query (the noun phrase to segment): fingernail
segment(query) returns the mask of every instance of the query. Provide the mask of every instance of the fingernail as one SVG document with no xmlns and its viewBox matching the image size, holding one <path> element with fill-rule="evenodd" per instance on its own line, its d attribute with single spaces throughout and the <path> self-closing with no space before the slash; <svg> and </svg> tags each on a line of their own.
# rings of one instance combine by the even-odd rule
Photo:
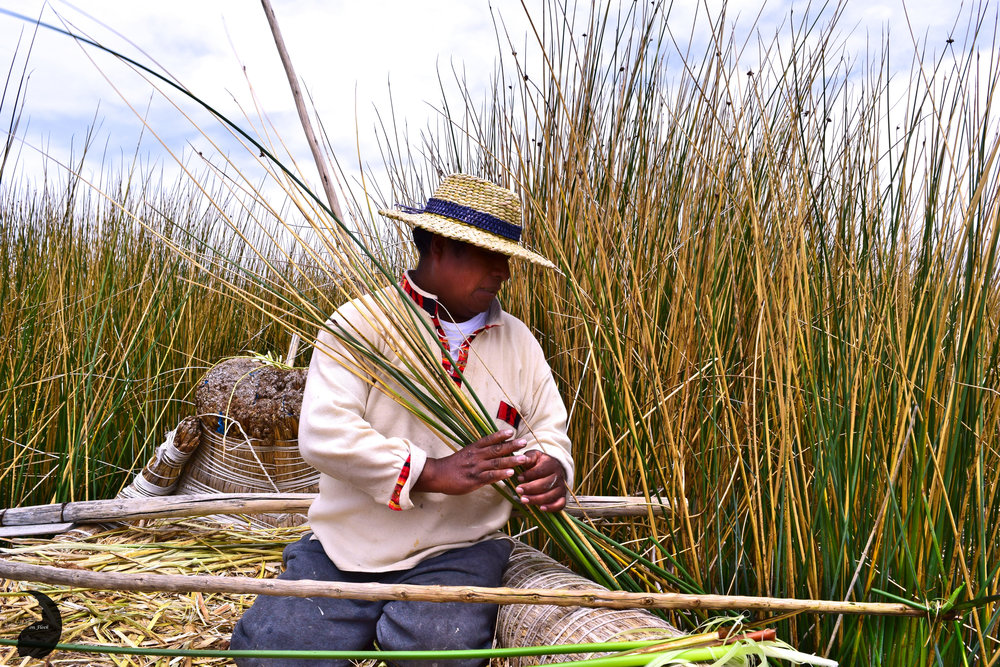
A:
<svg viewBox="0 0 1000 667">
<path fill-rule="evenodd" d="M 520 495 L 524 493 L 523 488 L 519 487 L 518 487 L 515 489 L 516 493 Z"/>
<path fill-rule="evenodd" d="M 524 439 L 520 439 L 515 442 L 515 444 L 519 447 L 523 447 L 527 445 L 527 441 Z"/>
<path fill-rule="evenodd" d="M 529 503 L 529 499 L 525 496 L 522 496 L 520 499 L 523 504 L 527 504 Z"/>
<path fill-rule="evenodd" d="M 505 430 L 501 433 L 504 437 L 509 438 L 513 437 L 514 433 L 514 431 L 510 430 Z"/>
<path fill-rule="evenodd" d="M 512 469 L 506 469 L 505 472 L 506 477 L 510 477 L 514 475 L 515 471 Z"/>
<path fill-rule="evenodd" d="M 517 464 L 521 464 L 527 462 L 528 460 L 529 459 L 525 456 L 522 455 L 515 457 Z"/>
</svg>

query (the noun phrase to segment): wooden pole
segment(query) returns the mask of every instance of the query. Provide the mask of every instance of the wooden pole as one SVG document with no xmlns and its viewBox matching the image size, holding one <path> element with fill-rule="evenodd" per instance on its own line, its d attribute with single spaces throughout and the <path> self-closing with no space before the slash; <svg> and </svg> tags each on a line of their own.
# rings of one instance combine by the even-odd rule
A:
<svg viewBox="0 0 1000 667">
<path fill-rule="evenodd" d="M 182 495 L 145 498 L 83 501 L 19 508 L 11 508 L 0 511 L 0 527 L 66 522 L 93 523 L 147 519 L 201 516 L 213 514 L 251 514 L 271 512 L 293 512 L 307 510 L 316 494 L 290 494 L 271 493 L 267 494 L 224 494 Z"/>
<path fill-rule="evenodd" d="M 327 169 L 325 161 L 315 136 L 292 63 L 281 34 L 274 12 L 269 0 L 262 0 L 262 5 L 274 39 L 293 97 L 298 115 L 309 145 L 325 193 L 331 209 L 338 220 L 343 222 L 344 218 Z M 293 366 L 300 340 L 298 333 L 293 333 L 291 339 L 285 361 L 286 365 Z"/>
<path fill-rule="evenodd" d="M 226 577 L 206 575 L 162 575 L 143 573 L 112 573 L 27 564 L 0 559 L 0 578 L 98 590 L 189 593 L 261 594 L 298 597 L 322 597 L 363 600 L 397 600 L 598 607 L 614 609 L 642 608 L 671 610 L 694 609 L 730 610 L 752 610 L 775 614 L 792 612 L 807 613 L 923 617 L 927 613 L 902 604 L 849 602 L 742 596 L 696 595 L 661 593 L 629 593 L 598 588 L 569 590 L 500 588 L 462 586 L 425 586 L 406 584 L 353 583 L 306 580 L 259 579 L 252 577 Z"/>
<path fill-rule="evenodd" d="M 311 151 L 326 195 L 331 208 L 338 220 L 343 221 L 343 215 L 326 167 L 326 163 L 321 152 L 310 122 L 296 75 L 269 0 L 262 0 L 262 5 L 270 27 L 275 43 L 291 89 L 297 112 Z"/>
<path fill-rule="evenodd" d="M 203 516 L 215 514 L 254 514 L 274 512 L 305 512 L 309 507 L 317 494 L 291 493 L 248 493 L 242 494 L 180 495 L 145 498 L 86 501 L 4 509 L 0 509 L 0 537 L 27 536 L 29 527 L 35 527 L 38 534 L 50 534 L 68 529 L 69 524 Z M 570 514 L 598 519 L 646 515 L 649 506 L 643 497 L 578 496 L 567 504 L 566 511 Z M 657 512 L 669 512 L 669 506 L 655 502 L 652 509 Z M 62 525 L 62 530 L 51 529 Z"/>
</svg>

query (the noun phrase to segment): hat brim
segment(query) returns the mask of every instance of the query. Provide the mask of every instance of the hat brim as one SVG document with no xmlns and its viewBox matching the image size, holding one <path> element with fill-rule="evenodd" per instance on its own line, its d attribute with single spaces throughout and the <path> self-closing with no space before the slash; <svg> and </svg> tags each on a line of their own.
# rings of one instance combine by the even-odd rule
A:
<svg viewBox="0 0 1000 667">
<path fill-rule="evenodd" d="M 448 238 L 461 241 L 512 257 L 519 258 L 550 269 L 558 270 L 555 264 L 541 255 L 530 250 L 513 241 L 500 237 L 477 228 L 440 215 L 429 213 L 409 213 L 396 209 L 378 211 L 381 215 L 419 227 Z"/>
</svg>

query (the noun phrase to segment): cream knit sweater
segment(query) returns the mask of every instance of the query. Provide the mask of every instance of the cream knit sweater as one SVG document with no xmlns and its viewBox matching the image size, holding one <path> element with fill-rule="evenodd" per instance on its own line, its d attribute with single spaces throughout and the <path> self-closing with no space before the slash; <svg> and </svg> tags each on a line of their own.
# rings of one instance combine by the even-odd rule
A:
<svg viewBox="0 0 1000 667">
<path fill-rule="evenodd" d="M 428 457 L 441 458 L 454 452 L 439 436 L 387 394 L 360 378 L 349 367 L 358 363 L 338 340 L 324 329 L 318 337 L 305 387 L 299 432 L 299 446 L 304 459 L 320 471 L 319 495 L 308 512 L 312 530 L 333 562 L 342 570 L 376 572 L 406 569 L 437 553 L 499 536 L 510 515 L 511 505 L 490 486 L 459 496 L 412 491 Z M 528 449 L 540 449 L 560 461 L 567 472 L 567 485 L 572 485 L 573 465 L 566 429 L 567 413 L 539 344 L 522 321 L 504 312 L 495 299 L 488 312 L 487 327 L 474 337 L 469 347 L 464 377 L 493 417 L 496 430 L 513 427 L 517 421 L 516 437 L 528 439 Z M 381 320 L 371 298 L 362 298 L 341 306 L 330 320 L 331 327 L 339 324 L 356 336 L 369 340 L 399 368 L 402 362 L 370 322 Z M 419 314 L 434 326 L 437 300 L 404 279 L 404 286 L 422 308 Z M 441 356 L 431 333 L 419 327 L 427 345 Z M 407 460 L 410 474 L 397 489 Z M 383 292 L 394 300 L 394 287 Z"/>
</svg>

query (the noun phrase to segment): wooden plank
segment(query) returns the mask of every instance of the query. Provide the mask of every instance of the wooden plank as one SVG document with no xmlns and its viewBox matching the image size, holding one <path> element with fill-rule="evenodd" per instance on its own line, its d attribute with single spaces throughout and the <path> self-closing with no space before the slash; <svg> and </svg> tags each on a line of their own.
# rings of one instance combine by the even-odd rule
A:
<svg viewBox="0 0 1000 667">
<path fill-rule="evenodd" d="M 17 507 L 5 509 L 0 516 L 0 526 L 32 525 L 41 524 L 61 523 L 67 521 L 62 514 L 66 504 L 48 504 L 21 508 Z"/>
<path fill-rule="evenodd" d="M 0 527 L 0 538 L 8 538 L 23 537 L 45 535 L 53 535 L 65 532 L 73 528 L 75 524 L 70 522 L 66 523 L 37 524 L 21 526 L 10 526 Z"/>
</svg>

